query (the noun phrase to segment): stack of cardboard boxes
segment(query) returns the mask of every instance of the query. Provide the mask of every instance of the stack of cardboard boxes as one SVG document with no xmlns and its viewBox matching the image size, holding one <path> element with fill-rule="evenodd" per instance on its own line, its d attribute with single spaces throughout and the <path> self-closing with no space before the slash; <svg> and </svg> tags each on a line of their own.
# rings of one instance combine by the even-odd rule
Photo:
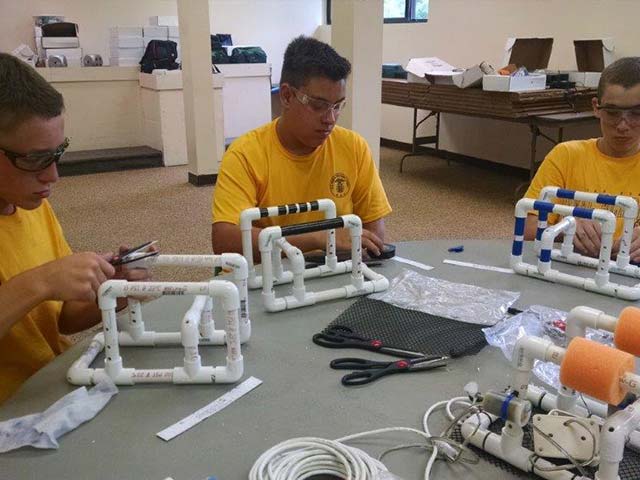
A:
<svg viewBox="0 0 640 480">
<path fill-rule="evenodd" d="M 115 26 L 110 28 L 110 66 L 137 66 L 144 53 L 143 32 L 142 27 Z"/>
</svg>

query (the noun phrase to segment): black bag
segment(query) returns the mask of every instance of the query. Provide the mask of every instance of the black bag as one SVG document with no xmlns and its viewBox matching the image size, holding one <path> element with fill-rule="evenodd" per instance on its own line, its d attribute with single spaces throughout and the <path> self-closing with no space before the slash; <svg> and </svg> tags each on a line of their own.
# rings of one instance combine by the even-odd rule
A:
<svg viewBox="0 0 640 480">
<path fill-rule="evenodd" d="M 216 48 L 212 48 L 211 57 L 212 64 L 226 64 L 230 63 L 230 59 L 225 48 L 220 47 Z"/>
<path fill-rule="evenodd" d="M 155 69 L 163 69 L 172 70 L 179 69 L 180 65 L 176 62 L 177 54 L 177 43 L 172 41 L 162 40 L 151 40 L 147 46 L 144 54 L 140 62 L 142 73 L 150 73 Z"/>
<path fill-rule="evenodd" d="M 259 47 L 237 47 L 233 48 L 230 59 L 231 59 L 231 63 L 266 63 L 267 56 L 263 49 Z"/>
</svg>

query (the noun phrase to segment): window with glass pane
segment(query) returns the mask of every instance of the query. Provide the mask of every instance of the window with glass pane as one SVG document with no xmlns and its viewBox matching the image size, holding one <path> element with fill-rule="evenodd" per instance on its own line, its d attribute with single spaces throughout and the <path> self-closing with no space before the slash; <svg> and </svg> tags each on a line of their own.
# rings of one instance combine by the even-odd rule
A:
<svg viewBox="0 0 640 480">
<path fill-rule="evenodd" d="M 428 18 L 429 4 L 429 0 L 415 0 L 415 6 L 414 10 L 413 19 L 418 20 L 427 20 Z"/>
<path fill-rule="evenodd" d="M 429 0 L 383 0 L 384 12 L 384 19 L 385 23 L 398 23 L 425 22 L 428 20 L 429 12 Z M 331 0 L 327 0 L 327 23 L 331 24 Z"/>
<path fill-rule="evenodd" d="M 407 9 L 407 0 L 384 0 L 384 18 L 396 18 L 401 19 L 405 18 Z"/>
</svg>

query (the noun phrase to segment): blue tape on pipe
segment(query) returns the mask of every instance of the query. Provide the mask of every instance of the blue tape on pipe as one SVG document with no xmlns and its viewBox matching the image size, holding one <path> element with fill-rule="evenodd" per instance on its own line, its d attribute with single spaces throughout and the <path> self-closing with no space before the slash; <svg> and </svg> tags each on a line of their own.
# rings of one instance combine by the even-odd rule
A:
<svg viewBox="0 0 640 480">
<path fill-rule="evenodd" d="M 610 205 L 615 205 L 617 197 L 618 196 L 614 196 L 605 194 L 599 194 L 596 200 L 598 203 Z"/>
<path fill-rule="evenodd" d="M 542 235 L 545 230 L 545 228 L 538 227 L 536 233 L 536 240 L 541 240 Z"/>
<path fill-rule="evenodd" d="M 516 217 L 515 221 L 514 230 L 514 235 L 518 235 L 519 236 L 524 234 L 525 226 L 526 222 L 526 218 L 524 218 Z"/>
<path fill-rule="evenodd" d="M 548 212 L 546 213 L 552 212 L 555 205 L 553 203 L 541 201 L 535 201 L 533 207 L 534 209 L 539 211 L 542 212 Z"/>
<path fill-rule="evenodd" d="M 574 190 L 562 189 L 558 189 L 556 195 L 557 198 L 572 199 L 574 199 L 575 195 L 576 192 Z"/>
<path fill-rule="evenodd" d="M 503 402 L 501 406 L 501 409 L 500 416 L 503 421 L 507 421 L 508 411 L 508 407 L 510 403 L 513 399 L 516 393 L 512 392 Z"/>
<path fill-rule="evenodd" d="M 517 240 L 513 242 L 512 251 L 512 255 L 517 256 L 518 256 L 522 255 L 523 247 L 523 241 L 517 241 Z"/>
<path fill-rule="evenodd" d="M 573 216 L 581 218 L 585 218 L 592 219 L 593 217 L 594 210 L 592 209 L 580 207 L 575 207 L 572 212 Z"/>
<path fill-rule="evenodd" d="M 547 249 L 543 249 L 540 253 L 540 261 L 545 262 L 549 262 L 551 259 L 551 250 Z"/>
</svg>

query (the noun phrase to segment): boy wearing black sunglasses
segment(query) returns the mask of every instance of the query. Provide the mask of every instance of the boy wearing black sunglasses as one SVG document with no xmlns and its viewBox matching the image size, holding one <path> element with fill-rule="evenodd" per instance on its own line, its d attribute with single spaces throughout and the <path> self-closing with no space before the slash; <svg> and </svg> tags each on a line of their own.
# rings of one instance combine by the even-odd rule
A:
<svg viewBox="0 0 640 480">
<path fill-rule="evenodd" d="M 96 293 L 102 282 L 115 277 L 139 280 L 147 277 L 145 270 L 118 271 L 110 264 L 111 254 L 100 255 L 90 252 L 72 254 L 53 211 L 47 200 L 58 178 L 57 163 L 70 143 L 64 134 L 63 99 L 33 68 L 11 55 L 0 53 L 0 403 L 10 396 L 31 375 L 67 348 L 69 343 L 61 334 L 78 332 L 100 322 L 100 316 L 96 303 Z"/>
<path fill-rule="evenodd" d="M 603 70 L 599 83 L 597 98 L 592 99 L 595 116 L 599 119 L 602 137 L 594 139 L 564 142 L 558 145 L 548 154 L 534 178 L 525 196 L 529 198 L 537 198 L 541 189 L 546 186 L 555 186 L 572 190 L 630 196 L 640 202 L 640 57 L 626 57 L 618 60 Z M 577 252 L 594 257 L 599 256 L 601 231 L 598 222 L 576 218 L 577 224 L 574 246 Z M 631 262 L 640 262 L 640 222 L 637 218 L 630 250 Z M 537 215 L 529 213 L 526 225 L 525 240 L 534 240 L 537 226 Z M 619 216 L 616 231 L 616 239 L 612 254 L 616 254 L 619 249 L 619 238 L 622 232 L 622 220 Z M 586 202 L 579 202 L 581 207 L 607 209 L 614 211 L 617 207 Z M 549 224 L 557 222 L 557 215 L 549 215 Z"/>
</svg>

